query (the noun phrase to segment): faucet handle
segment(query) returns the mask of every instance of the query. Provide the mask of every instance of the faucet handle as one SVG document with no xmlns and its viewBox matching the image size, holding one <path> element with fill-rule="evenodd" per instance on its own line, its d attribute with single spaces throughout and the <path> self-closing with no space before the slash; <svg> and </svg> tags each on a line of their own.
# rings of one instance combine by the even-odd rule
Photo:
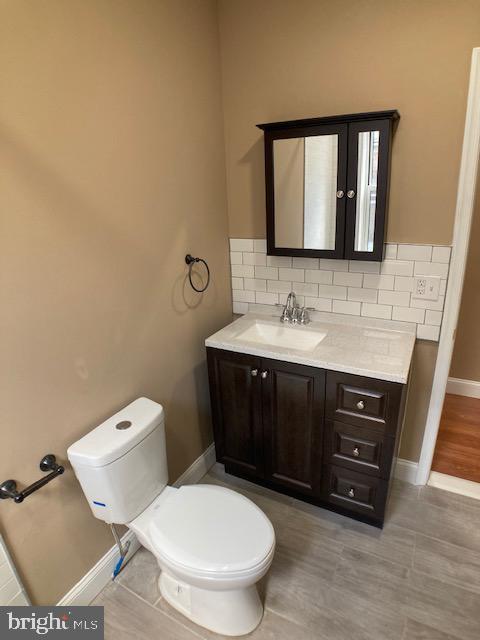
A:
<svg viewBox="0 0 480 640">
<path fill-rule="evenodd" d="M 315 307 L 307 307 L 303 306 L 301 310 L 300 315 L 299 322 L 304 325 L 309 323 L 311 320 L 310 321 L 309 311 L 315 311 Z"/>
</svg>

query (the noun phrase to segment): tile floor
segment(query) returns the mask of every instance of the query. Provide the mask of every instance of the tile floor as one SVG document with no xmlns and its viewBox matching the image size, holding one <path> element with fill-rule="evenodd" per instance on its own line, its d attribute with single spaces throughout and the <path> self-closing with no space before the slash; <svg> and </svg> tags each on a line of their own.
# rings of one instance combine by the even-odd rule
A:
<svg viewBox="0 0 480 640">
<path fill-rule="evenodd" d="M 274 525 L 277 538 L 277 550 L 271 569 L 259 586 L 265 605 L 265 614 L 262 623 L 248 638 L 260 640 L 478 640 L 480 636 L 480 502 L 436 489 L 396 483 L 390 501 L 388 513 L 383 531 L 267 490 L 225 474 L 221 466 L 217 465 L 201 481 L 228 485 L 248 496 L 264 510 Z M 160 596 L 157 584 L 159 570 L 153 555 L 141 548 L 114 583 L 107 586 L 93 603 L 105 606 L 106 639 L 171 640 L 211 640 L 223 638 L 195 625 L 171 608 Z"/>
</svg>

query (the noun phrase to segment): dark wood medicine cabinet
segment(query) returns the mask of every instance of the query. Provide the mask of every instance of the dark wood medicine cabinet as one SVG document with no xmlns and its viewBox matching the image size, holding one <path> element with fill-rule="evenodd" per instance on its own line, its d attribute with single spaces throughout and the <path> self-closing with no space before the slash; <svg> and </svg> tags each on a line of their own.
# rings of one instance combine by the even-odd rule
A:
<svg viewBox="0 0 480 640">
<path fill-rule="evenodd" d="M 264 131 L 267 234 L 267 254 L 274 255 L 376 261 L 382 261 L 387 216 L 391 147 L 394 130 L 400 116 L 397 110 L 333 116 L 262 124 L 256 125 Z"/>
</svg>

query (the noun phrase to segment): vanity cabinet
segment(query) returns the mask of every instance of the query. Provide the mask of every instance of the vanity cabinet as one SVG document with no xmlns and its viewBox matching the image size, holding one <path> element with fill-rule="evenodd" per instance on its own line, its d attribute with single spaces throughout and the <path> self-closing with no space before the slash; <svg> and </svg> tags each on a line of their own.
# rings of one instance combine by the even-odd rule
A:
<svg viewBox="0 0 480 640">
<path fill-rule="evenodd" d="M 270 487 L 279 491 L 378 526 L 382 526 L 404 412 L 406 385 L 234 352 L 208 347 L 207 353 L 214 432 L 217 460 L 223 463 L 227 472 Z"/>
<path fill-rule="evenodd" d="M 316 257 L 376 261 L 382 261 L 387 217 L 391 148 L 393 133 L 400 114 L 395 110 L 332 116 L 261 124 L 257 125 L 264 133 L 267 243 L 268 255 Z"/>
</svg>

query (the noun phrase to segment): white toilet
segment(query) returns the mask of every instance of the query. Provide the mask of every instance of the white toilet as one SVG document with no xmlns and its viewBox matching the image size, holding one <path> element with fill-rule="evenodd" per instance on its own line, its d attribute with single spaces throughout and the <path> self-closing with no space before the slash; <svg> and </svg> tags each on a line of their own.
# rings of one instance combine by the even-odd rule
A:
<svg viewBox="0 0 480 640">
<path fill-rule="evenodd" d="M 275 548 L 275 534 L 269 519 L 254 503 L 237 492 L 215 485 L 189 485 L 177 489 L 166 485 L 168 481 L 163 407 L 145 397 L 136 400 L 69 447 L 68 456 L 95 517 L 109 523 L 124 524 L 136 534 L 140 542 L 156 556 L 161 570 L 159 583 L 162 596 L 176 609 L 196 623 L 220 634 L 234 636 L 250 633 L 259 623 L 264 612 L 255 584 L 270 568 Z"/>
</svg>

